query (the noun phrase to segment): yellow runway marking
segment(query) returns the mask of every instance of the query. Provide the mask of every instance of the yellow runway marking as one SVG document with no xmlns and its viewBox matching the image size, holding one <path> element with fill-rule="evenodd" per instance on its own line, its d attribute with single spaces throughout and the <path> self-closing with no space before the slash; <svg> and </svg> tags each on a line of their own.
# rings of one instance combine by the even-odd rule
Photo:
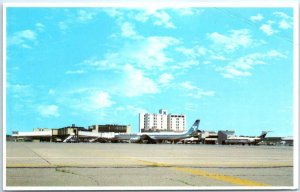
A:
<svg viewBox="0 0 300 192">
<path fill-rule="evenodd" d="M 202 176 L 204 177 L 208 177 L 208 178 L 222 181 L 238 185 L 247 186 L 270 186 L 267 184 L 263 183 L 245 179 L 243 179 L 236 177 L 225 175 L 211 173 L 197 169 L 187 168 L 185 167 L 173 166 L 169 164 L 160 163 L 138 160 L 140 162 L 146 165 L 162 167 L 169 167 L 175 169 L 175 170 L 193 174 L 194 175 Z"/>
<path fill-rule="evenodd" d="M 245 186 L 269 186 L 266 184 L 262 183 L 240 178 L 226 175 L 216 174 L 211 173 L 200 170 L 193 169 L 189 168 L 179 167 L 174 167 L 175 170 L 178 170 L 184 172 L 190 173 L 194 175 L 203 176 L 213 179 L 222 181 L 234 184 Z"/>
<path fill-rule="evenodd" d="M 191 174 L 204 177 L 229 183 L 237 185 L 246 186 L 270 186 L 267 184 L 263 183 L 245 179 L 243 179 L 236 177 L 208 172 L 198 169 L 185 167 L 173 164 L 160 163 L 141 160 L 134 158 L 127 158 L 134 161 L 135 162 L 137 161 L 144 165 L 151 166 L 164 167 L 168 167 L 175 170 Z M 67 166 L 65 167 L 72 166 L 80 166 L 88 168 L 89 167 L 100 166 L 99 168 L 103 167 L 104 166 L 124 166 L 124 167 L 128 166 L 128 162 L 126 163 L 108 163 L 101 162 L 100 164 L 96 162 L 93 166 L 89 165 L 89 166 L 81 163 L 75 164 L 77 163 L 61 163 L 49 165 L 47 164 L 9 164 L 8 163 L 7 168 L 9 168 L 28 167 L 26 168 L 35 167 L 41 167 L 41 168 L 45 167 L 49 168 L 50 167 L 54 167 Z"/>
</svg>

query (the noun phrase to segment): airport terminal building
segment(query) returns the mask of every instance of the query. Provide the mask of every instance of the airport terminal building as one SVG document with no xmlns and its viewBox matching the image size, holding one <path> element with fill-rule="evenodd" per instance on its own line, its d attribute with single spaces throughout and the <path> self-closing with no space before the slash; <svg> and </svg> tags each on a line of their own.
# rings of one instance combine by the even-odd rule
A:
<svg viewBox="0 0 300 192">
<path fill-rule="evenodd" d="M 130 125 L 118 125 L 114 124 L 112 125 L 108 124 L 104 125 L 93 125 L 88 127 L 88 129 L 83 127 L 72 124 L 73 125 L 60 128 L 52 128 L 54 129 L 46 128 L 36 128 L 31 132 L 25 132 L 13 131 L 12 136 L 14 141 L 33 141 L 40 142 L 38 141 L 55 142 L 64 142 L 73 141 L 71 142 L 87 141 L 91 138 L 113 138 L 115 133 L 128 133 L 132 130 Z"/>
<path fill-rule="evenodd" d="M 129 125 L 119 125 L 111 124 L 107 124 L 105 125 L 92 125 L 88 127 L 88 130 L 92 132 L 107 132 L 124 133 L 130 133 L 131 131 L 131 126 Z"/>
</svg>

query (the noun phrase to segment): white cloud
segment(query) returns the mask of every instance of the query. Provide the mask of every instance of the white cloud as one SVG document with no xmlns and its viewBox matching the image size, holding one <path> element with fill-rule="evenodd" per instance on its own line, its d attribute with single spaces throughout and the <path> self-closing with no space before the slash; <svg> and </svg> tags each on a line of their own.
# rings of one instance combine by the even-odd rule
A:
<svg viewBox="0 0 300 192">
<path fill-rule="evenodd" d="M 45 29 L 45 25 L 41 23 L 36 23 L 35 25 L 37 30 L 41 32 L 43 32 Z"/>
<path fill-rule="evenodd" d="M 26 44 L 22 44 L 21 47 L 27 49 L 31 49 L 32 47 Z"/>
<path fill-rule="evenodd" d="M 244 71 L 240 69 L 238 69 L 230 65 L 228 65 L 224 67 L 223 70 L 224 71 L 226 72 L 222 74 L 224 76 L 222 77 L 229 78 L 233 78 L 239 76 L 249 76 L 252 74 L 248 71 Z"/>
<path fill-rule="evenodd" d="M 7 85 L 6 86 L 8 91 L 12 91 L 15 94 L 17 94 L 21 96 L 23 95 L 24 96 L 30 95 L 32 90 L 31 91 L 31 87 L 30 85 L 22 84 L 15 84 L 7 83 Z"/>
<path fill-rule="evenodd" d="M 283 29 L 287 29 L 292 28 L 292 24 L 288 22 L 285 20 L 281 20 L 279 23 L 279 28 Z"/>
<path fill-rule="evenodd" d="M 194 13 L 192 9 L 193 8 L 182 8 L 178 9 L 176 9 L 174 10 L 180 14 L 178 15 L 185 16 L 194 15 Z"/>
<path fill-rule="evenodd" d="M 263 56 L 268 57 L 283 58 L 287 58 L 287 56 L 283 54 L 278 51 L 274 50 L 271 50 L 269 51 Z"/>
<path fill-rule="evenodd" d="M 69 70 L 65 72 L 67 73 L 65 74 L 82 74 L 86 72 L 83 70 Z"/>
<path fill-rule="evenodd" d="M 177 64 L 172 67 L 173 69 L 190 68 L 191 66 L 195 66 L 199 65 L 198 57 L 204 54 L 206 54 L 206 50 L 202 47 L 198 47 L 188 48 L 180 46 L 175 48 L 176 51 L 181 53 L 182 54 L 188 59 L 180 62 L 178 60 Z"/>
<path fill-rule="evenodd" d="M 199 65 L 199 61 L 196 59 L 190 59 L 192 60 L 188 60 L 181 62 L 177 63 L 177 65 L 175 65 L 171 68 L 176 69 L 186 69 L 192 67 L 190 66 L 195 66 Z"/>
<path fill-rule="evenodd" d="M 203 47 L 199 47 L 197 50 L 200 55 L 206 55 L 206 51 L 207 52 L 205 48 Z"/>
<path fill-rule="evenodd" d="M 84 10 L 79 10 L 77 13 L 78 20 L 82 22 L 87 22 L 93 19 L 97 14 L 94 10 L 88 10 L 90 11 Z"/>
<path fill-rule="evenodd" d="M 90 8 L 88 9 L 81 9 L 77 11 L 74 14 L 73 12 L 71 13 L 68 9 L 64 9 L 65 13 L 66 16 L 64 20 L 59 21 L 57 24 L 58 28 L 64 33 L 70 28 L 78 24 L 85 24 L 93 20 L 98 15 L 99 11 L 100 10 Z"/>
<path fill-rule="evenodd" d="M 27 29 L 28 30 L 25 30 L 19 31 L 15 33 L 10 37 L 8 39 L 8 45 L 18 45 L 24 48 L 31 48 L 27 43 L 35 42 L 36 41 L 36 37 L 37 35 L 35 31 Z"/>
<path fill-rule="evenodd" d="M 68 92 L 66 97 L 60 99 L 61 104 L 67 105 L 69 107 L 73 108 L 77 110 L 82 110 L 87 112 L 96 113 L 100 112 L 101 111 L 104 115 L 104 110 L 110 107 L 115 104 L 115 103 L 109 93 L 101 89 L 95 88 L 79 88 Z"/>
<path fill-rule="evenodd" d="M 215 94 L 215 92 L 213 91 L 205 91 L 202 89 L 194 85 L 189 81 L 186 81 L 179 84 L 182 88 L 189 90 L 189 93 L 187 95 L 191 97 L 196 98 L 198 99 L 203 97 L 206 96 L 214 96 Z"/>
<path fill-rule="evenodd" d="M 141 9 L 141 10 L 134 14 L 129 15 L 129 19 L 134 19 L 137 21 L 144 23 L 148 21 L 152 21 L 154 25 L 158 26 L 162 26 L 166 28 L 176 28 L 174 24 L 171 22 L 171 18 L 169 14 L 166 11 L 152 7 L 145 9 Z"/>
<path fill-rule="evenodd" d="M 283 12 L 274 12 L 273 14 L 284 19 L 287 19 L 292 18 L 290 16 Z"/>
<path fill-rule="evenodd" d="M 53 89 L 49 89 L 48 92 L 49 95 L 51 95 L 55 94 L 55 90 Z"/>
<path fill-rule="evenodd" d="M 68 25 L 64 22 L 62 21 L 58 23 L 58 27 L 63 31 L 67 29 L 68 29 Z"/>
<path fill-rule="evenodd" d="M 41 105 L 37 107 L 37 109 L 41 116 L 46 117 L 59 117 L 60 115 L 58 111 L 59 107 L 56 105 Z"/>
<path fill-rule="evenodd" d="M 13 101 L 10 106 L 11 108 L 15 110 L 19 113 L 26 113 L 30 110 L 31 111 L 32 109 L 36 110 L 35 104 L 34 104 L 36 100 L 35 95 L 35 90 L 33 86 L 29 84 L 26 84 L 12 83 L 8 81 L 7 80 L 6 87 L 7 94 L 11 99 L 12 97 Z M 8 71 L 7 74 L 8 76 Z M 12 78 L 7 78 L 10 79 Z"/>
<path fill-rule="evenodd" d="M 122 36 L 127 37 L 133 38 L 137 38 L 139 37 L 134 29 L 133 25 L 131 23 L 127 22 L 126 22 L 124 23 L 123 23 L 121 27 L 122 35 Z"/>
<path fill-rule="evenodd" d="M 134 17 L 134 19 L 140 22 L 144 23 L 148 21 L 149 20 L 149 16 L 144 13 L 146 12 L 141 12 L 137 13 Z"/>
<path fill-rule="evenodd" d="M 93 93 L 90 98 L 91 102 L 92 108 L 99 109 L 111 107 L 115 102 L 112 101 L 110 96 L 107 92 L 101 91 L 99 92 Z"/>
<path fill-rule="evenodd" d="M 18 35 L 21 39 L 22 38 L 30 40 L 35 40 L 36 38 L 36 33 L 34 31 L 30 30 L 23 30 L 25 31 L 21 31 L 17 33 L 17 37 Z"/>
<path fill-rule="evenodd" d="M 188 57 L 194 58 L 198 56 L 198 55 L 193 48 L 180 47 L 176 47 L 175 50 L 183 54 Z"/>
<path fill-rule="evenodd" d="M 194 103 L 187 103 L 186 105 L 185 103 L 184 109 L 188 111 L 197 111 L 198 107 L 199 106 Z"/>
<path fill-rule="evenodd" d="M 114 69 L 119 71 L 122 70 L 119 66 L 123 66 L 126 64 L 130 64 L 142 69 L 152 69 L 154 68 L 159 70 L 163 70 L 166 63 L 173 61 L 173 58 L 168 57 L 166 52 L 171 46 L 180 43 L 177 39 L 170 37 L 151 36 L 146 38 L 142 38 L 135 42 L 130 44 L 125 44 L 125 46 L 121 47 L 113 53 L 108 53 L 104 55 L 104 58 L 100 59 L 96 57 L 92 57 L 82 62 L 82 64 L 100 70 Z"/>
<path fill-rule="evenodd" d="M 97 89 L 91 88 L 76 88 L 78 89 L 71 90 L 70 93 L 71 95 L 76 94 L 89 94 L 99 91 Z"/>
<path fill-rule="evenodd" d="M 92 57 L 83 61 L 82 64 L 90 67 L 95 68 L 98 70 L 107 70 L 114 69 L 116 68 L 118 63 L 122 60 L 122 58 L 121 54 L 117 53 L 108 53 L 106 54 L 105 54 L 103 59 L 100 59 L 96 57 Z"/>
<path fill-rule="evenodd" d="M 113 17 L 120 17 L 124 14 L 123 13 L 120 9 L 116 8 L 104 8 L 103 10 L 108 16 Z"/>
<path fill-rule="evenodd" d="M 181 16 L 185 16 L 198 15 L 202 14 L 204 11 L 204 9 L 200 8 L 174 8 L 176 9 L 172 9 L 176 12 Z"/>
<path fill-rule="evenodd" d="M 190 93 L 187 95 L 195 98 L 201 98 L 205 96 L 210 96 L 210 97 L 215 95 L 215 92 L 213 91 L 204 91 L 201 89 L 198 90 L 194 93 Z"/>
<path fill-rule="evenodd" d="M 184 88 L 189 90 L 193 90 L 198 88 L 197 87 L 192 85 L 191 82 L 187 81 L 180 83 L 179 85 Z"/>
<path fill-rule="evenodd" d="M 163 37 L 151 36 L 142 41 L 136 45 L 135 44 L 136 49 L 135 47 L 133 50 L 131 46 L 128 51 L 128 48 L 125 53 L 133 63 L 137 63 L 139 66 L 147 69 L 151 69 L 155 67 L 160 67 L 158 68 L 163 69 L 164 65 L 169 62 L 173 62 L 173 59 L 167 56 L 165 52 L 165 50 L 169 48 L 169 46 L 174 45 L 179 43 L 180 42 L 176 39 L 171 37 Z"/>
<path fill-rule="evenodd" d="M 272 20 L 268 20 L 267 23 L 268 24 L 274 24 L 276 22 Z"/>
<path fill-rule="evenodd" d="M 121 106 L 118 107 L 114 109 L 117 111 L 125 111 L 125 108 Z"/>
<path fill-rule="evenodd" d="M 179 40 L 175 38 L 166 36 L 151 36 L 147 38 L 147 40 L 149 44 L 151 47 L 152 48 L 158 49 L 160 50 L 165 48 L 171 45 L 178 44 L 179 42 Z"/>
<path fill-rule="evenodd" d="M 255 22 L 263 20 L 264 18 L 262 14 L 258 14 L 254 16 L 249 17 L 251 18 L 249 19 L 253 22 Z"/>
<path fill-rule="evenodd" d="M 212 40 L 215 46 L 221 46 L 221 48 L 223 47 L 228 51 L 233 51 L 239 48 L 240 47 L 249 47 L 252 42 L 253 41 L 250 34 L 249 30 L 245 29 L 242 29 L 238 30 L 232 30 L 230 31 L 230 35 L 227 36 L 219 33 L 218 32 L 214 32 L 210 34 L 208 34 L 208 38 Z"/>
<path fill-rule="evenodd" d="M 159 10 L 160 11 L 155 11 L 153 14 L 153 16 L 157 18 L 154 22 L 154 25 L 163 26 L 167 28 L 176 28 L 174 24 L 170 21 L 170 16 L 165 11 Z"/>
<path fill-rule="evenodd" d="M 223 61 L 227 60 L 224 56 L 220 55 L 212 55 L 210 58 L 214 60 L 219 60 Z"/>
<path fill-rule="evenodd" d="M 151 79 L 145 76 L 141 70 L 136 69 L 131 65 L 128 64 L 124 66 L 124 68 L 125 78 L 121 88 L 120 89 L 122 90 L 122 94 L 123 94 L 128 97 L 140 96 L 146 94 L 154 94 L 159 92 L 159 90 L 155 82 Z"/>
<path fill-rule="evenodd" d="M 269 24 L 264 24 L 260 26 L 262 27 L 258 28 L 263 31 L 263 32 L 269 36 L 273 35 L 273 34 L 278 32 L 272 28 L 271 23 Z"/>
<path fill-rule="evenodd" d="M 279 26 L 278 27 L 282 29 L 286 29 L 284 30 L 292 28 L 293 24 L 293 18 L 285 13 L 283 12 L 274 12 L 273 14 L 281 19 L 279 23 Z"/>
<path fill-rule="evenodd" d="M 176 28 L 176 26 L 171 22 L 171 18 L 169 14 L 165 11 L 161 9 L 153 7 L 151 7 L 144 9 L 134 10 L 128 13 L 129 12 L 124 13 L 124 11 L 120 9 L 110 8 L 103 10 L 111 17 L 112 17 L 116 18 L 117 22 L 127 21 L 131 19 L 144 23 L 149 21 L 153 23 L 153 25 L 160 26 L 167 28 Z"/>
<path fill-rule="evenodd" d="M 158 82 L 164 86 L 168 85 L 170 82 L 171 81 L 174 79 L 173 75 L 169 73 L 163 73 L 163 74 L 159 76 L 159 78 Z"/>
<path fill-rule="evenodd" d="M 270 59 L 276 59 L 285 58 L 287 57 L 283 54 L 275 50 L 271 50 L 265 53 L 255 53 L 244 56 L 237 59 L 231 62 L 227 65 L 223 67 L 219 67 L 215 70 L 218 71 L 226 78 L 232 78 L 246 76 L 250 76 L 252 75 L 251 71 L 254 67 L 256 65 L 266 64 L 267 60 Z"/>
</svg>

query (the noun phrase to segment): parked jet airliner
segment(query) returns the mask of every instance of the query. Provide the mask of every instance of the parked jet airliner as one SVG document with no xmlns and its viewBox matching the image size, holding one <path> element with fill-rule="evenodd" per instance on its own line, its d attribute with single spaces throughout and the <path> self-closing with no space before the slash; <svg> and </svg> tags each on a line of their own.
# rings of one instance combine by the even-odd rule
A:
<svg viewBox="0 0 300 192">
<path fill-rule="evenodd" d="M 267 133 L 267 131 L 262 131 L 261 135 L 256 137 L 237 136 L 233 135 L 232 136 L 228 136 L 227 140 L 225 140 L 225 144 L 239 144 L 246 145 L 244 144 L 252 145 L 256 145 L 266 137 Z"/>
<path fill-rule="evenodd" d="M 192 127 L 188 130 L 182 133 L 166 132 L 158 132 L 146 133 L 148 132 L 141 133 L 121 134 L 116 134 L 114 140 L 118 141 L 123 140 L 128 140 L 131 142 L 141 142 L 146 141 L 149 143 L 155 143 L 160 142 L 164 140 L 177 142 L 182 139 L 188 138 L 196 135 L 200 122 L 199 118 L 198 120 L 196 120 Z"/>
</svg>

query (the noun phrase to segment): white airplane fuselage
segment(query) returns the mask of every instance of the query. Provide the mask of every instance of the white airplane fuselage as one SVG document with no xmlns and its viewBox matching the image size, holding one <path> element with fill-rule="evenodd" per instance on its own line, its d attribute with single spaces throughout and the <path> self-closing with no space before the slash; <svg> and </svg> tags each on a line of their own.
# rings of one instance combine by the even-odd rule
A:
<svg viewBox="0 0 300 192">
<path fill-rule="evenodd" d="M 142 140 L 149 140 L 158 141 L 167 140 L 171 141 L 183 139 L 188 138 L 194 136 L 198 128 L 200 121 L 201 120 L 196 120 L 192 127 L 188 130 L 182 133 L 166 132 L 154 132 L 148 133 L 150 132 L 139 133 L 123 134 L 119 134 L 115 135 L 115 140 L 129 140 L 133 142 L 136 142 Z"/>
<path fill-rule="evenodd" d="M 255 137 L 233 136 L 229 136 L 225 141 L 226 144 L 250 144 L 248 145 L 252 144 L 256 145 L 258 143 L 266 136 L 267 132 L 263 131 L 261 135 L 259 137 Z"/>
</svg>

